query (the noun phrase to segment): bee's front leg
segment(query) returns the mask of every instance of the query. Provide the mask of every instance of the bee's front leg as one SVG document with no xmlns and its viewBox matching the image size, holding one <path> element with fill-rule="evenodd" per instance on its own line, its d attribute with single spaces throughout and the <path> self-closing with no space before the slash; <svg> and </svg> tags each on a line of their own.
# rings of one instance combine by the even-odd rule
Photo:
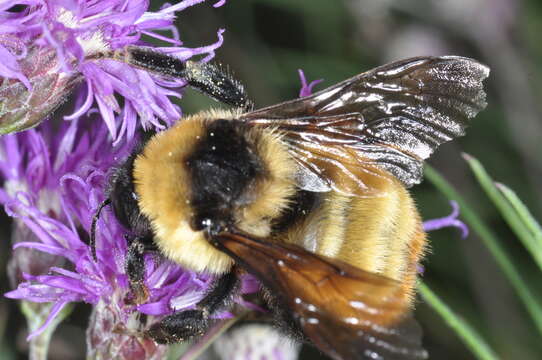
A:
<svg viewBox="0 0 542 360">
<path fill-rule="evenodd" d="M 181 311 L 165 317 L 159 322 L 152 325 L 145 333 L 158 343 L 165 344 L 180 342 L 188 340 L 193 337 L 203 335 L 212 323 L 210 316 L 221 309 L 226 307 L 231 303 L 233 294 L 238 290 L 239 282 L 237 271 L 232 270 L 215 280 L 214 284 L 206 295 L 197 305 L 196 310 Z"/>
</svg>

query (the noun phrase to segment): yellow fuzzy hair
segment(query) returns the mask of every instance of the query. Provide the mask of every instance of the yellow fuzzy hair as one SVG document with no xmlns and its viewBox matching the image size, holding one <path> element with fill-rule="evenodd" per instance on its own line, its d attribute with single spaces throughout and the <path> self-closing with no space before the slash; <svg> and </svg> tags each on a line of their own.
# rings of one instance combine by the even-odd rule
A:
<svg viewBox="0 0 542 360">
<path fill-rule="evenodd" d="M 190 220 L 193 215 L 193 210 L 190 204 L 191 194 L 189 174 L 186 168 L 186 159 L 191 153 L 196 143 L 204 136 L 206 119 L 213 118 L 231 118 L 235 116 L 230 112 L 211 111 L 198 114 L 184 118 L 170 129 L 159 133 L 150 140 L 143 151 L 134 162 L 134 172 L 135 190 L 139 197 L 139 205 L 142 212 L 151 220 L 155 236 L 155 241 L 163 254 L 168 258 L 194 271 L 219 274 L 228 271 L 233 264 L 233 260 L 223 253 L 215 249 L 204 237 L 203 233 L 193 231 L 190 226 Z"/>
<path fill-rule="evenodd" d="M 397 179 L 380 182 L 379 197 L 365 197 L 349 196 L 335 192 L 323 193 L 321 205 L 299 226 L 291 230 L 285 237 L 285 241 L 298 244 L 315 253 L 344 261 L 366 271 L 379 274 L 401 282 L 402 294 L 408 303 L 412 303 L 417 270 L 416 266 L 424 254 L 426 240 L 419 214 L 409 193 Z"/>
<path fill-rule="evenodd" d="M 265 237 L 270 234 L 271 220 L 278 217 L 289 204 L 291 198 L 296 192 L 294 179 L 296 168 L 296 164 L 289 154 L 285 145 L 281 140 L 280 134 L 276 131 L 254 128 L 249 135 L 252 143 L 256 144 L 257 152 L 265 168 L 263 176 L 259 177 L 248 195 L 254 200 L 240 210 L 236 217 L 238 221 L 237 226 L 247 232 L 257 236 Z"/>
<path fill-rule="evenodd" d="M 135 187 L 141 211 L 151 220 L 157 245 L 166 257 L 194 271 L 218 274 L 227 272 L 233 264 L 232 259 L 209 244 L 201 231 L 193 231 L 190 226 L 194 211 L 190 203 L 191 195 L 191 184 L 186 166 L 186 160 L 199 140 L 205 135 L 207 123 L 216 119 L 234 119 L 238 117 L 239 112 L 212 110 L 184 118 L 172 128 L 158 134 L 149 141 L 141 155 L 134 162 L 134 174 Z M 253 129 L 247 134 L 248 141 L 256 144 L 256 153 L 261 158 L 265 168 L 264 175 L 259 177 L 242 196 L 248 200 L 246 205 L 235 212 L 236 225 L 243 230 L 258 236 L 265 236 L 269 233 L 271 219 L 277 216 L 288 204 L 288 199 L 295 191 L 293 176 L 295 165 L 288 155 L 285 145 L 281 143 L 279 135 L 269 130 Z"/>
</svg>

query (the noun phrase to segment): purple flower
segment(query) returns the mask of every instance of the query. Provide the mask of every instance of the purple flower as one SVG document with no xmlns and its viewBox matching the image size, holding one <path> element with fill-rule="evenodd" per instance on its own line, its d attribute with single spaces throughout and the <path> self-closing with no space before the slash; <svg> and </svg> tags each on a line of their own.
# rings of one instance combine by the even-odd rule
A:
<svg viewBox="0 0 542 360">
<path fill-rule="evenodd" d="M 149 0 L 106 0 L 96 1 L 74 0 L 59 1 L 43 0 L 11 0 L 0 5 L 0 56 L 3 60 L 0 64 L 0 76 L 11 80 L 0 85 L 0 132 L 5 133 L 24 129 L 34 126 L 60 105 L 77 85 L 84 80 L 80 94 L 84 99 L 67 119 L 75 119 L 96 105 L 99 110 L 113 139 L 119 140 L 124 136 L 131 140 L 135 131 L 138 116 L 144 128 L 153 127 L 160 130 L 181 117 L 181 109 L 170 101 L 170 97 L 180 97 L 178 90 L 186 84 L 182 79 L 167 79 L 118 61 L 101 59 L 99 54 L 113 51 L 129 45 L 150 45 L 143 40 L 153 38 L 172 45 L 155 49 L 184 60 L 199 55 L 205 55 L 202 61 L 209 61 L 214 55 L 214 50 L 222 44 L 222 30 L 218 30 L 218 39 L 214 44 L 197 48 L 182 47 L 178 32 L 174 26 L 175 13 L 206 0 L 185 0 L 173 5 L 165 5 L 157 12 L 148 12 Z M 8 11 L 15 5 L 22 7 L 21 12 Z M 120 94 L 124 99 L 122 106 L 114 95 Z M 169 35 L 158 34 L 157 30 L 168 31 Z M 225 1 L 219 1 L 214 6 L 221 6 Z"/>
<path fill-rule="evenodd" d="M 41 302 L 56 302 L 58 310 L 69 301 L 84 301 L 95 304 L 102 298 L 111 297 L 115 291 L 123 290 L 126 282 L 122 262 L 126 245 L 123 239 L 124 231 L 111 215 L 106 215 L 107 221 L 100 222 L 99 233 L 100 240 L 99 263 L 95 264 L 88 256 L 88 247 L 81 237 L 81 231 L 88 231 L 95 208 L 103 196 L 107 169 L 116 163 L 128 153 L 129 147 L 115 148 L 107 141 L 107 129 L 104 124 L 91 117 L 78 120 L 87 120 L 86 128 L 74 122 L 62 122 L 56 131 L 52 124 L 46 123 L 38 129 L 3 137 L 0 145 L 4 158 L 0 165 L 0 169 L 6 180 L 5 188 L 0 191 L 0 200 L 5 206 L 7 213 L 25 224 L 34 234 L 40 242 L 19 242 L 14 248 L 26 247 L 66 258 L 75 265 L 75 272 L 57 268 L 51 269 L 54 275 L 25 276 L 26 282 L 7 296 Z M 151 260 L 149 270 L 153 274 L 157 274 L 158 268 L 167 273 L 168 265 L 153 265 Z M 150 276 L 150 283 L 167 281 L 167 277 L 158 278 Z M 146 308 L 152 307 L 147 303 Z"/>
<path fill-rule="evenodd" d="M 5 135 L 0 138 L 0 174 L 4 181 L 3 188 L 0 188 L 0 203 L 4 204 L 8 211 L 15 209 L 21 201 L 34 204 L 39 211 L 61 221 L 66 220 L 62 208 L 60 192 L 62 177 L 67 173 L 83 173 L 89 167 L 101 166 L 105 170 L 127 153 L 127 145 L 115 149 L 107 141 L 107 129 L 97 116 L 90 115 L 70 122 L 63 121 L 58 124 L 47 122 L 37 130 L 32 129 L 15 135 Z M 46 272 L 51 265 L 59 266 L 63 264 L 62 259 L 26 249 L 19 249 L 10 260 L 9 269 L 10 280 L 14 287 L 24 279 L 21 273 L 40 274 Z M 38 242 L 38 238 L 24 222 L 22 217 L 16 217 L 14 221 L 13 236 L 13 243 L 34 240 Z"/>
<path fill-rule="evenodd" d="M 136 312 L 159 316 L 192 307 L 202 298 L 212 279 L 208 276 L 187 271 L 172 263 L 148 255 L 145 282 L 150 291 L 150 298 L 147 303 L 136 306 L 127 305 L 130 295 L 124 264 L 126 250 L 125 231 L 108 210 L 104 210 L 97 229 L 97 247 L 98 263 L 93 262 L 87 242 L 91 221 L 97 207 L 103 198 L 108 169 L 129 153 L 130 146 L 115 148 L 106 140 L 107 129 L 104 124 L 92 117 L 61 123 L 60 128 L 54 132 L 52 122 L 45 123 L 38 129 L 6 136 L 0 140 L 0 147 L 3 158 L 0 164 L 0 169 L 8 184 L 0 193 L 0 201 L 4 204 L 8 214 L 25 224 L 39 241 L 17 243 L 14 249 L 28 248 L 65 258 L 74 269 L 52 267 L 47 275 L 23 274 L 25 281 L 17 289 L 5 295 L 11 298 L 24 299 L 35 302 L 51 302 L 55 304 L 49 318 L 38 331 L 29 336 L 34 336 L 44 329 L 68 302 L 82 301 L 95 305 L 102 302 L 115 311 L 121 324 L 127 324 L 129 319 Z M 243 292 L 253 292 L 257 290 L 249 278 L 244 284 Z M 86 127 L 75 122 L 84 120 Z"/>
</svg>

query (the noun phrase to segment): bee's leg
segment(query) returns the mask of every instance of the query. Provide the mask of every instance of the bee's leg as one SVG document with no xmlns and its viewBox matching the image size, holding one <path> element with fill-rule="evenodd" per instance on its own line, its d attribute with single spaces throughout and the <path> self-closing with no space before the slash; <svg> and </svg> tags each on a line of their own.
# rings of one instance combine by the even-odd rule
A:
<svg viewBox="0 0 542 360">
<path fill-rule="evenodd" d="M 146 243 L 141 237 L 127 237 L 127 241 L 129 245 L 125 260 L 125 270 L 128 277 L 130 288 L 134 297 L 134 301 L 137 305 L 148 301 L 149 294 L 148 290 L 144 282 L 145 268 L 144 253 L 154 249 Z"/>
<path fill-rule="evenodd" d="M 210 63 L 203 63 L 188 61 L 185 64 L 184 77 L 190 86 L 196 89 L 218 101 L 226 104 L 241 108 L 248 111 L 253 109 L 253 103 L 249 98 L 243 85 L 237 80 L 233 76 L 229 70 L 221 68 L 222 66 Z"/>
<path fill-rule="evenodd" d="M 188 85 L 196 89 L 220 102 L 233 106 L 242 108 L 247 111 L 253 109 L 253 103 L 250 101 L 242 84 L 234 78 L 228 70 L 213 64 L 190 61 L 185 61 L 167 54 L 146 47 L 134 46 L 128 46 L 122 49 L 110 52 L 95 54 L 92 58 L 109 58 L 128 63 L 135 66 L 157 74 L 179 78 L 186 80 Z"/>
<path fill-rule="evenodd" d="M 165 344 L 174 343 L 188 340 L 193 337 L 203 335 L 212 323 L 211 315 L 222 308 L 227 307 L 232 300 L 232 296 L 238 287 L 239 283 L 238 275 L 236 271 L 232 271 L 217 279 L 208 293 L 197 305 L 197 309 L 178 312 L 165 317 L 159 322 L 152 325 L 145 333 L 152 338 L 158 343 Z"/>
</svg>

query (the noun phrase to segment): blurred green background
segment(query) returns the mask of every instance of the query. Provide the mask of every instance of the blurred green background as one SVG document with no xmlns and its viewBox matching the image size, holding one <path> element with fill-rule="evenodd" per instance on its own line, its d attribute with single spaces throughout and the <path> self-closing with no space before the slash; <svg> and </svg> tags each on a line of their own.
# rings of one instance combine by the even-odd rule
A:
<svg viewBox="0 0 542 360">
<path fill-rule="evenodd" d="M 216 9 L 205 3 L 180 13 L 177 22 L 185 46 L 194 47 L 215 42 L 217 28 L 225 28 L 225 43 L 217 52 L 216 61 L 227 64 L 248 89 L 257 106 L 269 105 L 298 96 L 300 86 L 297 69 L 303 69 L 309 80 L 324 79 L 317 90 L 375 66 L 410 56 L 454 54 L 475 58 L 491 67 L 490 78 L 486 82 L 489 106 L 473 121 L 466 137 L 445 145 L 429 161 L 468 199 L 480 216 L 498 234 L 502 244 L 519 266 L 522 276 L 533 288 L 538 299 L 542 293 L 542 283 L 538 269 L 477 184 L 460 154 L 466 152 L 478 158 L 495 179 L 513 188 L 539 220 L 542 212 L 542 125 L 540 109 L 542 69 L 542 2 L 535 0 L 521 1 L 503 0 L 318 0 L 229 0 L 224 7 Z M 424 280 L 457 312 L 473 324 L 503 359 L 542 359 L 542 341 L 532 322 L 507 281 L 484 246 L 474 234 L 462 240 L 457 229 L 445 229 L 430 234 L 431 250 L 425 261 Z M 459 339 L 429 307 L 420 301 L 415 312 L 424 330 L 424 343 L 433 359 L 474 359 Z M 3 341 L 0 359 L 26 359 L 25 326 L 14 301 L 0 299 L 0 337 Z M 84 326 L 90 310 L 81 304 L 54 336 L 49 359 L 79 359 L 84 350 Z M 450 211 L 448 200 L 426 181 L 412 190 L 424 219 L 446 216 Z M 181 102 L 184 112 L 188 114 L 217 104 L 189 90 Z M 4 265 L 10 252 L 8 241 L 2 241 L 1 250 L 2 292 L 8 291 Z M 9 239 L 9 221 L 5 218 L 0 235 Z M 305 359 L 318 359 L 314 353 L 305 353 Z M 162 2 L 156 1 L 152 8 L 158 8 Z"/>
</svg>

